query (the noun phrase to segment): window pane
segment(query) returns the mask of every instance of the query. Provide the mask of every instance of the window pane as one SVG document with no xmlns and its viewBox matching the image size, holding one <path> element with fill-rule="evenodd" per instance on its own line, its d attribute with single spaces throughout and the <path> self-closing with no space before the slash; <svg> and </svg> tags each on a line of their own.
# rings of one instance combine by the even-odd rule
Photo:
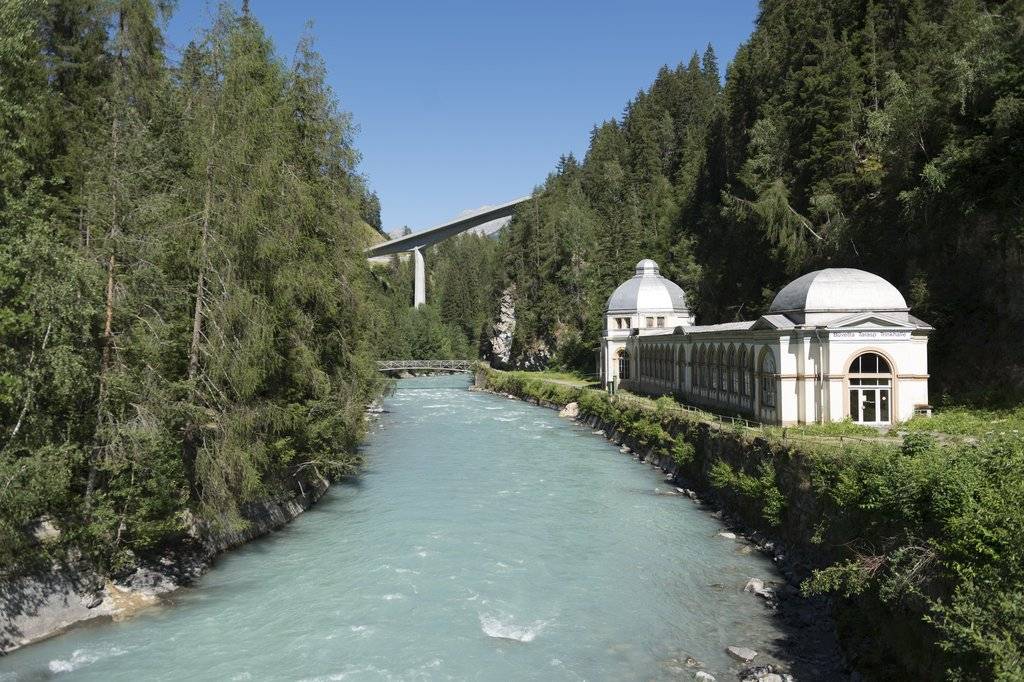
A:
<svg viewBox="0 0 1024 682">
<path fill-rule="evenodd" d="M 870 423 L 877 422 L 877 390 L 861 390 L 863 421 Z"/>
<path fill-rule="evenodd" d="M 889 390 L 885 389 L 881 389 L 879 392 L 880 403 L 879 404 L 879 421 L 884 422 L 890 422 L 889 394 Z"/>
<path fill-rule="evenodd" d="M 861 421 L 860 416 L 860 405 L 859 398 L 860 392 L 857 390 L 849 390 L 850 412 L 851 419 L 855 422 Z"/>
<path fill-rule="evenodd" d="M 876 356 L 878 364 L 878 373 L 891 373 L 891 370 L 886 360 L 880 356 Z"/>
</svg>

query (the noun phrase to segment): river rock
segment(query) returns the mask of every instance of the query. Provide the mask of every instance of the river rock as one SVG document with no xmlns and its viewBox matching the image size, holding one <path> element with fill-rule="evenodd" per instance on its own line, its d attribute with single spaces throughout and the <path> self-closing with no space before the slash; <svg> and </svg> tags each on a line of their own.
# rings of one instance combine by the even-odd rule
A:
<svg viewBox="0 0 1024 682">
<path fill-rule="evenodd" d="M 579 416 L 579 407 L 577 402 L 570 402 L 559 412 L 559 416 L 574 419 Z"/>
<path fill-rule="evenodd" d="M 757 652 L 749 648 L 737 646 L 727 646 L 726 651 L 729 655 L 738 660 L 744 662 L 749 662 L 757 656 Z"/>
<path fill-rule="evenodd" d="M 103 603 L 103 593 L 95 592 L 93 593 L 87 593 L 82 595 L 80 599 L 81 605 L 87 609 L 93 609 L 99 606 Z"/>
<path fill-rule="evenodd" d="M 775 665 L 767 665 L 751 667 L 743 670 L 739 673 L 739 679 L 743 682 L 793 682 L 793 677 L 788 674 L 781 673 Z"/>
<path fill-rule="evenodd" d="M 718 533 L 719 536 L 728 539 L 734 540 L 737 538 L 736 534 L 728 531 L 723 531 Z"/>
<path fill-rule="evenodd" d="M 699 680 L 703 682 L 715 682 L 716 678 L 712 675 L 704 671 L 695 671 L 694 676 L 695 680 Z"/>
<path fill-rule="evenodd" d="M 772 600 L 775 595 L 773 588 L 766 586 L 763 580 L 758 578 L 750 578 L 744 587 L 744 592 L 749 592 L 765 599 Z"/>
</svg>

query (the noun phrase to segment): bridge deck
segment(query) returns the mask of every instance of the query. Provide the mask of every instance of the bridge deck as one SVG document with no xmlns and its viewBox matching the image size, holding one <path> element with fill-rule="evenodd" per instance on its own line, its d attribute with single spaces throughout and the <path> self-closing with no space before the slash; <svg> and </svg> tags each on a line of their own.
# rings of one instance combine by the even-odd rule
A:
<svg viewBox="0 0 1024 682">
<path fill-rule="evenodd" d="M 409 251 L 416 248 L 422 248 L 446 239 L 454 235 L 493 220 L 512 215 L 517 206 L 529 200 L 532 197 L 523 197 L 467 217 L 457 219 L 448 223 L 368 247 L 364 250 L 368 257 L 374 257 Z"/>
</svg>

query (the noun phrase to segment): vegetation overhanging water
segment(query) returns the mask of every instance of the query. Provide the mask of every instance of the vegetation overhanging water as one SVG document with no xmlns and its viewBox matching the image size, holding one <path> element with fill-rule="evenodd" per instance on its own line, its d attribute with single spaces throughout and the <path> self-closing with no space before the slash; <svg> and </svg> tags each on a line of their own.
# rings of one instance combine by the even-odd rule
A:
<svg viewBox="0 0 1024 682">
<path fill-rule="evenodd" d="M 77 680 L 162 679 L 656 679 L 678 677 L 690 656 L 723 680 L 742 667 L 725 654 L 726 645 L 749 646 L 759 651 L 758 664 L 785 658 L 784 637 L 762 602 L 742 589 L 749 576 L 772 578 L 772 564 L 742 543 L 719 536 L 719 523 L 674 491 L 652 470 L 617 454 L 611 445 L 582 426 L 559 419 L 553 411 L 467 390 L 464 377 L 403 379 L 366 446 L 367 470 L 354 484 L 335 487 L 319 504 L 279 533 L 224 556 L 198 586 L 173 594 L 173 605 L 152 609 L 132 621 L 87 627 L 18 652 L 0 662 L 0 681 L 38 679 L 55 674 Z"/>
</svg>

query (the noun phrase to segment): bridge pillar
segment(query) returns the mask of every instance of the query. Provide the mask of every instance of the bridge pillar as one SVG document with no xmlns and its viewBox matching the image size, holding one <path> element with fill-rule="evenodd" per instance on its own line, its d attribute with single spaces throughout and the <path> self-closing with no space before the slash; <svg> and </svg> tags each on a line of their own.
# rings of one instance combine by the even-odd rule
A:
<svg viewBox="0 0 1024 682">
<path fill-rule="evenodd" d="M 414 307 L 418 308 L 426 303 L 425 280 L 425 262 L 421 251 L 421 247 L 417 247 L 412 250 L 415 265 L 414 286 Z"/>
</svg>

